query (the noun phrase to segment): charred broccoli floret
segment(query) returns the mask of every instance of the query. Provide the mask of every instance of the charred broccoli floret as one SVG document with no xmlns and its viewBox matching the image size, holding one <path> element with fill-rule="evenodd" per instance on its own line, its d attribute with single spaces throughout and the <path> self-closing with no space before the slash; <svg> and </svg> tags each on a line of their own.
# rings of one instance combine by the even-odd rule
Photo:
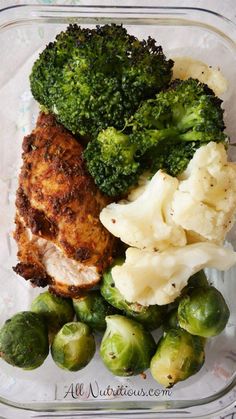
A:
<svg viewBox="0 0 236 419">
<path fill-rule="evenodd" d="M 140 41 L 135 37 L 128 34 L 126 29 L 121 25 L 110 25 L 98 26 L 94 29 L 82 28 L 75 24 L 69 26 L 65 32 L 61 32 L 56 38 L 55 42 L 51 42 L 40 55 L 38 59 L 34 64 L 30 78 L 31 88 L 34 98 L 56 116 L 57 120 L 74 133 L 79 133 L 83 135 L 95 135 L 101 130 L 109 126 L 113 126 L 119 129 L 123 128 L 125 120 L 135 112 L 142 100 L 152 97 L 161 89 L 167 86 L 171 78 L 173 62 L 172 60 L 166 60 L 161 47 L 156 45 L 156 41 L 150 37 L 146 40 Z"/>
<path fill-rule="evenodd" d="M 130 119 L 124 130 L 120 132 L 112 126 L 99 133 L 98 137 L 88 144 L 84 154 L 88 168 L 98 187 L 106 194 L 113 196 L 125 193 L 131 185 L 135 184 L 140 174 L 146 170 L 153 172 L 162 169 L 171 175 L 175 176 L 185 170 L 189 161 L 193 156 L 197 148 L 211 141 L 222 142 L 227 141 L 224 132 L 223 110 L 221 106 L 221 101 L 208 86 L 195 79 L 190 79 L 183 81 L 174 81 L 167 90 L 157 94 L 155 99 L 150 99 L 144 102 Z"/>
<path fill-rule="evenodd" d="M 128 187 L 135 184 L 141 171 L 140 165 L 138 161 L 135 161 L 135 153 L 136 147 L 131 144 L 129 136 L 116 130 L 115 128 L 110 127 L 105 130 L 100 132 L 96 140 L 91 141 L 88 145 L 84 153 L 88 169 L 100 190 L 110 196 L 115 196 L 127 190 Z"/>
<path fill-rule="evenodd" d="M 156 98 L 148 100 L 141 106 L 135 114 L 133 120 L 134 130 L 154 129 L 158 131 L 157 138 L 170 138 L 178 136 L 183 141 L 205 141 L 207 135 L 207 141 L 211 140 L 215 140 L 215 136 L 225 128 L 223 118 L 223 112 L 221 108 L 221 101 L 207 85 L 198 81 L 197 79 L 190 78 L 186 80 L 176 80 L 172 82 L 168 89 L 156 95 Z"/>
</svg>

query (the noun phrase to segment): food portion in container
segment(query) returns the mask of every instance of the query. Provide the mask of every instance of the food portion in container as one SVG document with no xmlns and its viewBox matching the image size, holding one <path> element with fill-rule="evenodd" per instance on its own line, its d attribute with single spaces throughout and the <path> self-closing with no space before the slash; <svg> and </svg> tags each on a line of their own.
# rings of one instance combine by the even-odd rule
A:
<svg viewBox="0 0 236 419">
<path fill-rule="evenodd" d="M 89 29 L 71 25 L 46 47 L 34 64 L 30 75 L 31 91 L 41 108 L 36 127 L 23 141 L 23 160 L 16 197 L 16 229 L 14 234 L 18 247 L 18 264 L 12 269 L 36 287 L 50 287 L 33 300 L 30 311 L 17 314 L 0 329 L 0 352 L 3 359 L 12 365 L 26 369 L 39 367 L 48 354 L 50 343 L 52 359 L 58 367 L 71 371 L 78 371 L 92 361 L 95 351 L 94 334 L 104 333 L 100 347 L 100 355 L 105 365 L 114 375 L 129 376 L 140 374 L 149 368 L 154 379 L 164 386 L 170 387 L 198 372 L 204 363 L 206 339 L 221 333 L 229 319 L 229 310 L 222 294 L 208 282 L 203 270 L 207 267 L 227 270 L 236 263 L 236 252 L 223 244 L 227 233 L 233 225 L 236 208 L 236 164 L 228 161 L 227 148 L 229 140 L 225 131 L 222 102 L 216 95 L 227 85 L 222 76 L 203 63 L 168 59 L 154 39 L 140 40 L 129 34 L 122 25 L 111 24 Z M 157 344 L 150 332 L 162 326 L 163 335 Z M 29 349 L 36 344 L 34 357 Z M 173 69 L 179 78 L 173 81 Z M 16 334 L 13 329 L 21 322 Z"/>
<path fill-rule="evenodd" d="M 78 290 L 90 288 L 99 281 L 101 273 L 111 260 L 115 242 L 114 238 L 103 226 L 99 220 L 100 210 L 109 203 L 109 198 L 102 194 L 95 185 L 86 168 L 83 157 L 83 147 L 63 126 L 57 123 L 53 115 L 40 113 L 36 127 L 31 134 L 25 137 L 23 141 L 23 164 L 19 178 L 19 185 L 16 195 L 16 205 L 17 211 L 15 237 L 18 244 L 20 263 L 13 269 L 19 274 L 36 285 L 43 286 L 49 284 L 51 289 L 61 296 L 76 296 Z"/>
<path fill-rule="evenodd" d="M 94 355 L 96 348 L 95 339 L 91 332 L 89 327 L 85 324 L 80 322 L 71 322 L 65 324 L 58 333 L 55 337 L 52 343 L 51 350 L 52 357 L 55 363 L 61 368 L 71 371 L 77 371 L 83 368 L 90 362 Z"/>
<path fill-rule="evenodd" d="M 136 321 L 120 315 L 115 315 L 111 316 L 107 316 L 106 319 L 107 327 L 100 346 L 100 355 L 105 365 L 114 375 L 121 376 L 130 376 L 139 374 L 149 368 L 150 362 L 155 352 L 156 347 L 154 339 L 151 334 L 143 325 Z"/>
</svg>

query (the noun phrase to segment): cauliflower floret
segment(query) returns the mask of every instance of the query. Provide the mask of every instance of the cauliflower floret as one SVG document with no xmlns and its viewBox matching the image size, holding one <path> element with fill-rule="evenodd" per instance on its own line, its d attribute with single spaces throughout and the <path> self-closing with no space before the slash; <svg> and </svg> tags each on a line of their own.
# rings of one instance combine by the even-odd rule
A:
<svg viewBox="0 0 236 419">
<path fill-rule="evenodd" d="M 195 153 L 186 170 L 179 178 L 180 181 L 178 189 L 174 194 L 172 205 L 172 213 L 173 222 L 187 231 L 188 242 L 208 240 L 217 243 L 222 243 L 227 233 L 233 224 L 236 207 L 236 164 L 227 161 L 227 155 L 223 144 L 211 142 L 204 146 L 200 147 Z"/>
<path fill-rule="evenodd" d="M 127 244 L 140 249 L 155 250 L 163 250 L 170 246 L 183 246 L 187 243 L 192 243 L 202 241 L 210 241 L 216 243 L 222 243 L 227 233 L 233 225 L 236 208 L 236 164 L 227 161 L 227 155 L 223 144 L 211 142 L 196 151 L 186 170 L 178 179 L 170 176 L 161 171 L 157 172 L 151 180 L 146 179 L 138 188 L 133 190 L 128 200 L 111 204 L 102 210 L 100 217 L 102 223 L 111 233 Z"/>
<path fill-rule="evenodd" d="M 190 77 L 195 78 L 204 83 L 208 85 L 215 93 L 218 96 L 226 91 L 228 86 L 228 82 L 227 82 L 219 68 L 213 68 L 205 63 L 201 61 L 195 60 L 190 57 L 186 57 L 174 57 L 173 79 L 179 78 L 183 80 L 187 79 Z"/>
<path fill-rule="evenodd" d="M 100 214 L 100 219 L 102 223 L 114 236 L 118 237 L 125 243 L 129 245 L 140 249 L 157 250 L 162 250 L 170 246 L 184 246 L 186 243 L 186 236 L 183 228 L 174 223 L 171 216 L 171 203 L 174 193 L 178 187 L 178 182 L 177 178 L 172 177 L 159 170 L 150 181 L 148 181 L 136 199 L 131 202 L 127 201 L 122 201 L 117 204 L 113 203 L 104 208 Z"/>
<path fill-rule="evenodd" d="M 138 185 L 135 186 L 131 188 L 129 194 L 127 198 L 128 201 L 134 201 L 144 192 L 147 185 L 152 177 L 152 174 L 149 172 L 143 172 L 145 173 L 141 174 L 138 180 Z"/>
<path fill-rule="evenodd" d="M 227 270 L 236 263 L 236 252 L 228 248 L 224 248 L 214 244 L 205 242 L 201 243 L 187 245 L 181 248 L 171 248 L 162 252 L 153 252 L 130 248 L 126 252 L 126 259 L 124 264 L 120 266 L 115 266 L 112 270 L 112 275 L 115 285 L 127 301 L 132 302 L 137 302 L 145 306 L 157 304 L 162 305 L 168 304 L 174 301 L 180 294 L 181 290 L 185 287 L 190 276 L 202 269 L 207 267 L 222 270 Z"/>
</svg>

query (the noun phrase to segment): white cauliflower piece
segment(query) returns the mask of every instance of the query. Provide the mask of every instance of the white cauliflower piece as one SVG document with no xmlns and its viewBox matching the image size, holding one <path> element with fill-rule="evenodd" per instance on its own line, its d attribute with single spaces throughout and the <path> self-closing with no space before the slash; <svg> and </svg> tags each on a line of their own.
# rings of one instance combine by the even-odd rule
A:
<svg viewBox="0 0 236 419">
<path fill-rule="evenodd" d="M 171 215 L 171 204 L 174 193 L 178 187 L 178 182 L 177 178 L 172 177 L 159 170 L 145 186 L 135 200 L 131 202 L 123 201 L 117 204 L 113 203 L 104 208 L 100 214 L 100 219 L 102 223 L 114 236 L 118 237 L 125 243 L 129 245 L 140 249 L 157 250 L 162 250 L 170 246 L 184 246 L 186 243 L 186 236 L 182 227 L 176 225 L 173 221 Z"/>
<path fill-rule="evenodd" d="M 127 198 L 128 201 L 134 201 L 144 192 L 147 185 L 152 177 L 152 174 L 149 172 L 145 172 L 139 176 L 138 185 L 132 187 Z M 125 200 L 124 202 L 126 203 Z"/>
<path fill-rule="evenodd" d="M 182 56 L 172 58 L 174 59 L 173 75 L 173 79 L 179 78 L 180 79 L 185 80 L 191 77 L 197 79 L 203 83 L 207 84 L 214 92 L 216 95 L 220 95 L 226 91 L 228 87 L 228 83 L 219 68 L 213 68 L 202 61 L 196 60 L 190 57 Z"/>
<path fill-rule="evenodd" d="M 190 276 L 202 269 L 207 267 L 222 270 L 226 270 L 233 266 L 236 262 L 236 254 L 233 250 L 216 245 L 212 243 L 205 242 L 201 243 L 187 245 L 181 248 L 171 248 L 162 252 L 153 252 L 130 248 L 126 252 L 126 259 L 124 264 L 120 266 L 115 266 L 112 270 L 112 275 L 116 286 L 127 301 L 132 302 L 137 302 L 145 306 L 157 304 L 162 305 L 168 304 L 174 301 L 180 294 L 182 289 L 185 287 Z"/>
<path fill-rule="evenodd" d="M 192 243 L 200 241 L 209 241 L 220 244 L 225 238 L 226 234 L 233 225 L 236 208 L 236 164 L 227 161 L 227 154 L 223 144 L 212 142 L 199 148 L 195 153 L 187 168 L 178 179 L 170 176 L 159 170 L 149 182 L 145 176 L 142 182 L 131 194 L 126 201 L 111 204 L 102 210 L 100 217 L 102 223 L 111 233 L 127 244 L 140 249 L 155 250 L 163 250 L 170 246 L 183 246 L 187 243 Z"/>
<path fill-rule="evenodd" d="M 233 225 L 236 206 L 236 163 L 228 162 L 226 151 L 223 144 L 211 142 L 206 145 L 199 148 L 195 153 L 187 168 L 179 178 L 180 182 L 177 191 L 175 191 L 172 204 L 172 213 L 173 222 L 182 227 L 187 232 L 188 242 L 201 241 L 207 240 L 217 243 L 222 243 L 227 233 Z"/>
</svg>

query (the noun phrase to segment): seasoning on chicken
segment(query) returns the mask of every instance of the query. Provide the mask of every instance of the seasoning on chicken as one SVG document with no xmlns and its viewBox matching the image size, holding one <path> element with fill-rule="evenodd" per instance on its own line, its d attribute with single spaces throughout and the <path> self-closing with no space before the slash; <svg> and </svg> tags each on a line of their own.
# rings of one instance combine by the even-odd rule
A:
<svg viewBox="0 0 236 419">
<path fill-rule="evenodd" d="M 79 295 L 82 289 L 90 288 L 98 282 L 104 269 L 111 263 L 115 240 L 109 232 L 104 228 L 99 219 L 100 211 L 108 204 L 109 199 L 100 193 L 86 169 L 82 154 L 83 147 L 62 125 L 58 124 L 53 116 L 41 113 L 38 119 L 36 129 L 23 139 L 23 164 L 19 178 L 19 185 L 16 198 L 16 205 L 17 209 L 15 238 L 18 244 L 18 257 L 20 261 L 13 270 L 37 286 L 45 286 L 49 284 L 52 291 L 59 295 L 70 296 Z"/>
</svg>

